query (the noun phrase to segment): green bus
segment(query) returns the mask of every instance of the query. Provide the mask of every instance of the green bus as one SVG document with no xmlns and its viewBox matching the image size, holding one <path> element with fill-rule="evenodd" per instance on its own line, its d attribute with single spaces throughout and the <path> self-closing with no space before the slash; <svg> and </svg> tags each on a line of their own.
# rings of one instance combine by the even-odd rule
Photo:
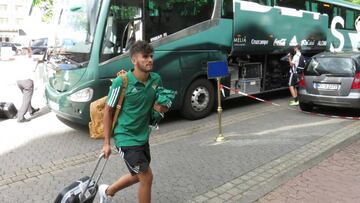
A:
<svg viewBox="0 0 360 203">
<path fill-rule="evenodd" d="M 162 76 L 164 86 L 177 91 L 177 96 L 173 106 L 173 110 L 178 110 L 186 119 L 197 119 L 205 117 L 211 113 L 216 103 L 216 95 L 215 81 L 207 79 L 207 62 L 212 61 L 227 61 L 230 75 L 222 80 L 222 84 L 232 90 L 226 89 L 222 99 L 227 99 L 241 96 L 238 92 L 253 94 L 279 90 L 287 87 L 289 67 L 287 63 L 281 60 L 295 44 L 301 44 L 303 55 L 308 56 L 327 50 L 335 51 L 358 50 L 360 24 L 358 26 L 360 6 L 339 0 L 253 0 L 249 1 L 235 0 L 101 0 L 97 1 L 87 0 L 60 0 L 55 5 L 55 12 L 53 33 L 49 37 L 48 48 L 41 71 L 45 79 L 45 96 L 47 104 L 58 116 L 80 123 L 86 124 L 89 120 L 89 106 L 91 102 L 107 94 L 112 80 L 120 69 L 130 70 L 132 66 L 129 56 L 128 49 L 135 40 L 145 40 L 151 43 L 155 49 L 154 58 L 154 70 Z M 64 39 L 68 40 L 72 43 L 64 43 Z"/>
</svg>

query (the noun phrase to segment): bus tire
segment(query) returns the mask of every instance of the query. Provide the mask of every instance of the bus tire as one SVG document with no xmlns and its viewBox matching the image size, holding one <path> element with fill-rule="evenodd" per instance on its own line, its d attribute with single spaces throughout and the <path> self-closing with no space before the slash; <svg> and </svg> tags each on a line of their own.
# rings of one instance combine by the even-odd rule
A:
<svg viewBox="0 0 360 203">
<path fill-rule="evenodd" d="M 313 110 L 313 105 L 301 102 L 299 102 L 299 106 L 302 111 L 306 111 L 309 112 Z"/>
<path fill-rule="evenodd" d="M 215 99 L 214 94 L 215 96 L 214 87 L 213 85 L 209 80 L 205 79 L 196 79 L 189 87 L 185 95 L 183 106 L 181 110 L 181 113 L 184 118 L 191 120 L 199 119 L 207 116 L 211 113 L 213 108 L 214 108 Z"/>
</svg>

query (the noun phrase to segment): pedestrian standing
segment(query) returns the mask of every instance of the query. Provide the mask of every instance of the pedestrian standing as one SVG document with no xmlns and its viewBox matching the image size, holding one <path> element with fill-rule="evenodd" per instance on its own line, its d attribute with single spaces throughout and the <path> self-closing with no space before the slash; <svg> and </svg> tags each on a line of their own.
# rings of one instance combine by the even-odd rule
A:
<svg viewBox="0 0 360 203">
<path fill-rule="evenodd" d="M 296 45 L 293 50 L 294 51 L 294 55 L 292 58 L 290 52 L 288 55 L 288 60 L 290 67 L 290 71 L 289 83 L 289 88 L 292 98 L 292 99 L 289 103 L 289 105 L 294 106 L 299 105 L 298 96 L 296 87 L 298 83 L 298 76 L 297 71 L 299 64 L 300 58 L 303 58 L 300 50 L 302 50 L 301 49 L 300 45 Z"/>
<path fill-rule="evenodd" d="M 120 115 L 118 118 L 112 133 L 111 131 L 112 119 L 122 86 L 122 77 L 117 77 L 113 82 L 107 97 L 106 105 L 104 113 L 104 142 L 102 150 L 107 160 L 111 153 L 110 142 L 110 138 L 113 133 L 115 144 L 129 171 L 129 173 L 121 177 L 109 186 L 104 184 L 99 186 L 100 203 L 108 203 L 112 202 L 112 198 L 118 191 L 139 182 L 138 195 L 138 199 L 140 203 L 147 203 L 151 202 L 151 191 L 153 176 L 150 164 L 151 158 L 150 154 L 149 139 L 150 129 L 149 127 L 152 108 L 162 113 L 167 112 L 168 108 L 155 103 L 156 91 L 157 87 L 162 87 L 162 81 L 158 74 L 151 72 L 153 68 L 153 48 L 146 41 L 137 41 L 130 47 L 130 55 L 134 68 L 126 74 L 128 79 L 128 83 Z"/>
<path fill-rule="evenodd" d="M 32 57 L 32 48 L 31 48 L 33 44 L 34 40 L 30 39 L 28 43 L 28 47 L 27 50 L 29 59 L 30 58 Z"/>
</svg>

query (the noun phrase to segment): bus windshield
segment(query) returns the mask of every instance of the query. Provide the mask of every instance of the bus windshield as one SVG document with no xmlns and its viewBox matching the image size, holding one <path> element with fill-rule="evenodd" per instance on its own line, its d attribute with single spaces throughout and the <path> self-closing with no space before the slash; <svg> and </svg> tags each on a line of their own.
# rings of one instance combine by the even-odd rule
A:
<svg viewBox="0 0 360 203">
<path fill-rule="evenodd" d="M 58 55 L 63 55 L 75 62 L 79 63 L 83 63 L 89 61 L 90 56 L 91 48 L 93 42 L 97 19 L 98 14 L 100 9 L 101 1 L 83 0 L 67 0 L 60 5 L 66 5 L 60 9 L 56 18 L 56 27 L 54 32 L 52 36 L 49 40 L 49 47 L 53 49 Z"/>
<path fill-rule="evenodd" d="M 101 60 L 103 61 L 113 57 L 127 51 L 134 41 L 143 39 L 143 24 L 142 20 L 143 14 L 143 0 L 134 0 L 130 1 L 122 0 L 112 0 L 110 6 L 107 18 L 107 22 L 104 35 L 102 53 Z"/>
</svg>

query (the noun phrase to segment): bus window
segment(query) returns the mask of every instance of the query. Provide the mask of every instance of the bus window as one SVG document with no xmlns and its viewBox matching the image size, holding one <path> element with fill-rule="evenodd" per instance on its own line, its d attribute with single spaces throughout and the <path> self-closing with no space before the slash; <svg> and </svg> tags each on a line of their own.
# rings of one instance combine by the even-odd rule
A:
<svg viewBox="0 0 360 203">
<path fill-rule="evenodd" d="M 318 12 L 318 4 L 313 2 L 311 4 L 311 11 L 316 12 Z"/>
<path fill-rule="evenodd" d="M 317 9 L 319 13 L 323 14 L 327 14 L 329 18 L 329 22 L 328 26 L 330 27 L 333 17 L 333 12 L 332 5 L 330 4 L 324 3 L 320 3 L 317 5 Z"/>
<path fill-rule="evenodd" d="M 233 1 L 231 0 L 223 0 L 222 11 L 222 17 L 225 18 L 232 19 L 233 17 Z"/>
<path fill-rule="evenodd" d="M 265 0 L 244 0 L 247 1 L 257 3 L 263 5 L 267 5 L 267 1 Z"/>
<path fill-rule="evenodd" d="M 311 11 L 310 5 L 310 1 L 306 0 L 308 1 L 305 1 L 305 7 L 307 11 Z"/>
<path fill-rule="evenodd" d="M 122 1 L 116 0 L 112 0 L 111 2 L 109 14 L 108 14 L 102 46 L 101 62 L 107 60 L 116 56 L 128 50 L 131 45 L 134 41 L 143 39 L 143 31 L 141 17 L 142 19 L 142 6 L 143 8 L 142 0 Z"/>
<path fill-rule="evenodd" d="M 151 42 L 186 28 L 209 19 L 211 18 L 213 10 L 214 4 L 213 0 L 192 1 L 184 0 L 171 1 L 161 0 L 149 0 L 146 6 L 146 24 L 145 32 L 146 34 L 145 39 Z"/>
<path fill-rule="evenodd" d="M 355 15 L 354 11 L 350 10 L 346 10 L 346 16 L 345 25 L 345 29 L 353 30 L 355 29 L 354 25 L 355 21 L 354 17 Z"/>
<path fill-rule="evenodd" d="M 305 0 L 277 0 L 277 3 L 275 5 L 283 7 L 293 8 L 299 10 L 306 10 Z"/>
</svg>

